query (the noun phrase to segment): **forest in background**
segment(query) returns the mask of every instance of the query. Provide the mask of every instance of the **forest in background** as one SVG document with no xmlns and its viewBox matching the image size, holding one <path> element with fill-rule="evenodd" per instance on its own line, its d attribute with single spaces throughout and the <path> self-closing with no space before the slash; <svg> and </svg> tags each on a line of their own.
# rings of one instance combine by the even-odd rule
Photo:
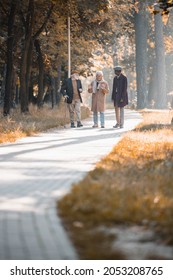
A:
<svg viewBox="0 0 173 280">
<path fill-rule="evenodd" d="M 147 108 L 165 109 L 173 107 L 173 81 L 172 77 L 173 65 L 173 12 L 171 9 L 165 25 L 162 15 L 151 13 L 149 7 L 154 4 L 153 0 L 138 1 L 130 0 L 101 0 L 93 1 L 71 0 L 67 1 L 59 0 L 54 1 L 34 0 L 0 0 L 0 82 L 1 86 L 0 101 L 4 116 L 9 115 L 12 107 L 20 106 L 22 113 L 29 113 L 29 103 L 34 103 L 40 108 L 46 101 L 50 102 L 52 107 L 59 103 L 61 81 L 67 77 L 68 53 L 67 18 L 70 17 L 71 23 L 71 65 L 78 68 L 85 88 L 97 70 L 102 70 L 111 87 L 113 76 L 113 66 L 117 64 L 122 65 L 123 69 L 129 80 L 129 89 L 130 105 L 134 108 L 140 109 Z"/>
</svg>

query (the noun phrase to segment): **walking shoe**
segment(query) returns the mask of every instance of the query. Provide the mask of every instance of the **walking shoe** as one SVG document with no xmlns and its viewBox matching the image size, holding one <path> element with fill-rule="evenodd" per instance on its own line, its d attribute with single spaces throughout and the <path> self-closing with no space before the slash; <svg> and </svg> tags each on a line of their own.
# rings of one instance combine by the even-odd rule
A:
<svg viewBox="0 0 173 280">
<path fill-rule="evenodd" d="M 83 125 L 79 120 L 77 123 L 77 127 L 83 127 Z"/>
<path fill-rule="evenodd" d="M 76 127 L 72 121 L 71 126 L 71 128 L 75 128 Z"/>
<path fill-rule="evenodd" d="M 98 128 L 98 124 L 95 124 L 91 127 L 95 128 Z"/>
<path fill-rule="evenodd" d="M 102 124 L 101 128 L 105 128 L 104 124 L 103 126 Z"/>
<path fill-rule="evenodd" d="M 121 126 L 117 123 L 114 127 L 113 125 L 113 128 L 119 128 Z"/>
<path fill-rule="evenodd" d="M 123 128 L 123 125 L 120 125 L 120 128 Z"/>
</svg>

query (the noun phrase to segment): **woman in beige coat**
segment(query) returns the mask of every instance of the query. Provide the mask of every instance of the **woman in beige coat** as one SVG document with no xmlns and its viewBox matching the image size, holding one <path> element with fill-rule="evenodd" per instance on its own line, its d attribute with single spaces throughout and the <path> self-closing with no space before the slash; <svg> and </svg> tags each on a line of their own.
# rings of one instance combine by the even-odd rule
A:
<svg viewBox="0 0 173 280">
<path fill-rule="evenodd" d="M 101 71 L 97 71 L 96 74 L 96 79 L 89 85 L 88 90 L 89 93 L 92 93 L 92 103 L 91 110 L 93 113 L 93 119 L 94 123 L 93 128 L 98 127 L 98 113 L 100 113 L 100 118 L 101 128 L 104 128 L 105 126 L 105 119 L 104 114 L 105 108 L 106 94 L 108 94 L 109 90 L 108 84 L 103 78 L 103 72 Z"/>
</svg>

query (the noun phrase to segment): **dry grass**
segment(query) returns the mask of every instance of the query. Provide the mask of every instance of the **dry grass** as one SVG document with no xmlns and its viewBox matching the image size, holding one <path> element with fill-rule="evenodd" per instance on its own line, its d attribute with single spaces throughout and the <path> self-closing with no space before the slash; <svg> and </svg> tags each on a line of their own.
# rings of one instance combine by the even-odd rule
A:
<svg viewBox="0 0 173 280">
<path fill-rule="evenodd" d="M 110 154 L 97 164 L 96 168 L 87 175 L 80 183 L 73 186 L 72 191 L 61 200 L 58 204 L 58 208 L 65 224 L 78 251 L 81 259 L 122 259 L 126 257 L 117 252 L 113 251 L 111 244 L 113 239 L 112 235 L 106 234 L 98 230 L 101 226 L 108 227 L 113 227 L 118 224 L 129 226 L 135 224 L 140 225 L 144 225 L 148 228 L 154 227 L 155 235 L 156 239 L 165 244 L 173 244 L 173 144 L 173 126 L 167 124 L 168 113 L 161 112 L 143 111 L 144 121 L 134 131 L 127 133 Z"/>
<path fill-rule="evenodd" d="M 43 131 L 56 127 L 61 127 L 70 122 L 69 117 L 69 113 L 65 103 L 63 101 L 59 106 L 52 109 L 46 105 L 42 108 L 38 110 L 37 106 L 30 105 L 29 114 L 24 114 L 26 115 L 20 113 L 20 109 L 18 108 L 13 111 L 9 117 L 4 118 L 2 114 L 2 109 L 1 107 L 0 126 L 0 143 L 13 142 L 17 139 L 23 137 L 32 135 L 37 133 Z M 90 114 L 89 109 L 85 107 L 81 107 L 82 119 L 87 118 Z"/>
</svg>

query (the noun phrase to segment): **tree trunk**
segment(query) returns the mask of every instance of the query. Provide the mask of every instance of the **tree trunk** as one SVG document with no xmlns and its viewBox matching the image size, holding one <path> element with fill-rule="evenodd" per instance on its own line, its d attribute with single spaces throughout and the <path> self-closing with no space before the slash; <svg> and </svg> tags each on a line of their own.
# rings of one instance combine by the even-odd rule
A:
<svg viewBox="0 0 173 280">
<path fill-rule="evenodd" d="M 17 1 L 11 1 L 11 6 L 8 23 L 8 30 L 7 49 L 7 63 L 6 74 L 5 89 L 4 102 L 3 115 L 6 116 L 10 114 L 11 102 L 12 81 L 13 75 L 13 56 L 14 38 L 14 26 L 15 16 L 18 4 Z"/>
<path fill-rule="evenodd" d="M 135 30 L 136 50 L 136 69 L 137 89 L 137 108 L 140 109 L 147 107 L 148 100 L 147 81 L 147 29 L 148 22 L 147 24 L 147 19 L 146 6 L 145 8 L 146 3 L 139 2 L 140 7 L 139 8 L 139 12 L 135 14 Z"/>
<path fill-rule="evenodd" d="M 148 104 L 150 108 L 154 108 L 156 103 L 157 93 L 157 83 L 156 66 L 156 61 L 154 57 L 154 60 L 152 62 L 152 68 L 151 72 L 152 70 L 150 77 L 148 89 Z"/>
<path fill-rule="evenodd" d="M 27 77 L 28 71 L 29 49 L 31 45 L 33 28 L 34 20 L 34 0 L 29 0 L 28 9 L 28 15 L 26 23 L 25 34 L 25 38 L 22 56 L 21 62 L 20 77 L 20 88 L 21 108 L 21 112 L 23 112 L 24 113 L 29 111 L 28 105 L 28 101 L 29 97 L 28 96 L 28 92 L 29 92 L 27 87 L 28 85 L 28 75 Z"/>
<path fill-rule="evenodd" d="M 44 93 L 44 62 L 42 52 L 40 47 L 40 43 L 38 39 L 36 39 L 34 43 L 35 45 L 36 50 L 38 59 L 39 72 L 38 77 L 38 90 L 37 103 L 38 107 L 40 107 L 43 101 Z"/>
<path fill-rule="evenodd" d="M 15 103 L 16 97 L 16 92 L 17 78 L 17 74 L 15 70 L 13 68 L 12 78 L 12 82 L 11 97 L 11 107 L 14 108 L 16 107 L 16 101 Z"/>
<path fill-rule="evenodd" d="M 54 106 L 56 103 L 55 88 L 55 79 L 52 75 L 51 78 L 51 98 L 52 108 L 53 110 Z"/>
<path fill-rule="evenodd" d="M 2 79 L 1 92 L 1 96 L 0 100 L 3 104 L 4 101 L 5 91 L 6 75 L 6 72 L 7 66 L 8 65 L 4 64 L 3 74 Z"/>
<path fill-rule="evenodd" d="M 29 111 L 28 107 L 28 103 L 27 86 L 26 81 L 27 65 L 27 61 L 28 51 L 30 43 L 30 38 L 29 38 L 25 41 L 25 45 L 23 51 L 21 64 L 20 73 L 20 92 L 21 108 L 21 112 L 23 112 L 24 113 Z"/>
<path fill-rule="evenodd" d="M 155 43 L 156 59 L 156 63 L 157 83 L 157 89 L 156 108 L 157 108 L 161 109 L 166 108 L 167 104 L 166 87 L 166 75 L 165 56 L 164 38 L 163 35 L 163 26 L 162 19 L 160 14 L 156 14 L 154 17 L 155 31 Z"/>
<path fill-rule="evenodd" d="M 57 69 L 57 76 L 55 80 L 55 85 L 56 99 L 56 104 L 59 104 L 61 98 L 60 89 L 61 84 L 60 86 L 61 80 L 61 65 L 59 65 Z"/>
<path fill-rule="evenodd" d="M 32 65 L 33 49 L 33 42 L 32 37 L 30 41 L 30 46 L 28 51 L 27 62 L 26 77 L 26 87 L 28 99 L 28 103 L 29 102 L 29 98 L 30 92 L 32 86 L 31 83 L 31 79 Z"/>
</svg>

